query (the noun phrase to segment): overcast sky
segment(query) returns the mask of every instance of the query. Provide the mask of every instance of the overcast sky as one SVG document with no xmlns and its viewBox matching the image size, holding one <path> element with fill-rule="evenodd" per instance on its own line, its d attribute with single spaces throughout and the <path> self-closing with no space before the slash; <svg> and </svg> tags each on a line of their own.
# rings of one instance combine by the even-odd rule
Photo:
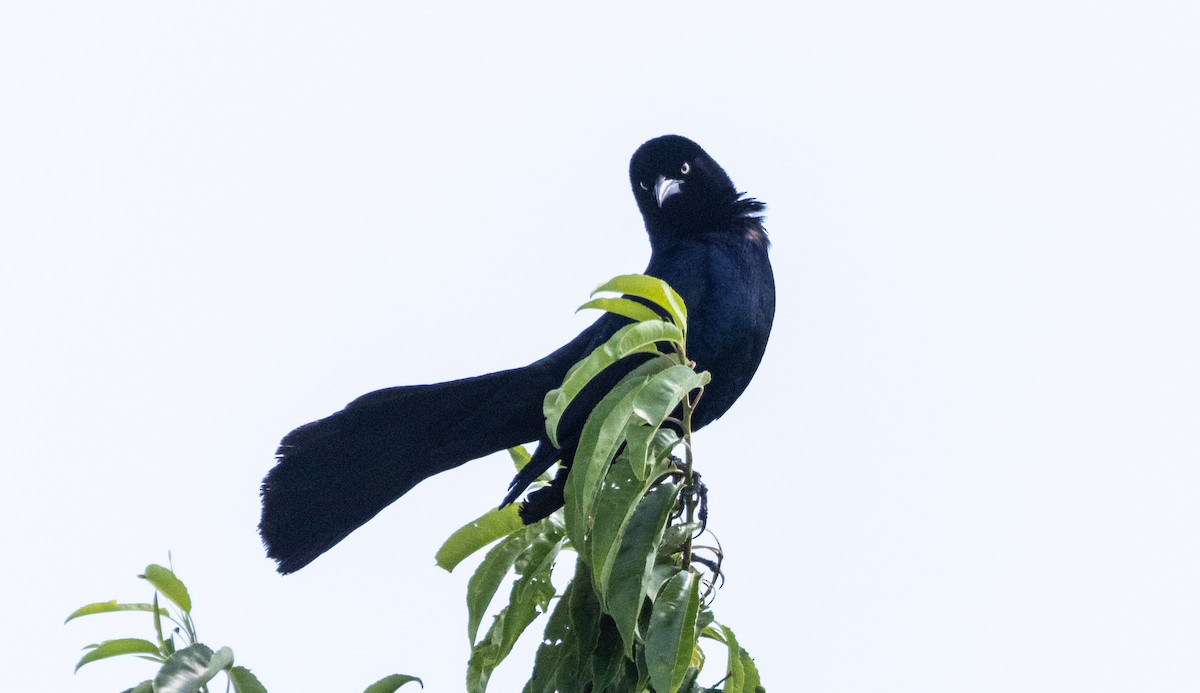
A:
<svg viewBox="0 0 1200 693">
<path fill-rule="evenodd" d="M 779 299 L 774 333 L 758 377 L 732 412 L 697 436 L 698 463 L 711 489 L 711 525 L 727 551 L 727 581 L 713 608 L 738 633 L 773 691 L 1195 691 L 1200 682 L 1200 305 L 1200 54 L 1196 3 L 836 3 L 759 6 L 666 2 L 575 9 L 564 4 L 41 2 L 7 1 L 0 11 L 0 419 L 4 679 L 6 690 L 114 691 L 151 676 L 152 665 L 132 659 L 71 670 L 85 643 L 150 632 L 144 616 L 117 615 L 61 625 L 69 611 L 93 600 L 150 598 L 137 573 L 168 555 L 192 591 L 201 639 L 233 649 L 273 692 L 354 691 L 392 671 L 422 676 L 429 691 L 460 691 L 467 656 L 464 570 L 445 575 L 432 556 L 446 535 L 503 497 L 512 467 L 498 454 L 428 481 L 296 576 L 278 577 L 257 538 L 258 486 L 282 434 L 376 388 L 462 377 L 533 362 L 593 320 L 572 311 L 607 277 L 643 269 L 650 251 L 627 182 L 627 159 L 643 140 L 672 131 L 698 140 L 745 191 L 767 202 Z M 519 691 L 544 622 L 536 622 L 490 690 Z"/>
</svg>

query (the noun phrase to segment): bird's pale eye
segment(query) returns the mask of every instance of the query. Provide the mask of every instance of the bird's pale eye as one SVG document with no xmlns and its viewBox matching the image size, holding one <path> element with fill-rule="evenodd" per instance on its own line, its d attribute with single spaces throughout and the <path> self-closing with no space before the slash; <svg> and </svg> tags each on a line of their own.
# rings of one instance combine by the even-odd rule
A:
<svg viewBox="0 0 1200 693">
<path fill-rule="evenodd" d="M 645 182 L 639 182 L 639 185 L 643 191 L 647 191 L 650 189 L 649 188 Z"/>
<path fill-rule="evenodd" d="M 682 165 L 680 170 L 681 174 L 686 175 L 690 172 L 691 168 L 689 163 L 685 162 Z"/>
</svg>

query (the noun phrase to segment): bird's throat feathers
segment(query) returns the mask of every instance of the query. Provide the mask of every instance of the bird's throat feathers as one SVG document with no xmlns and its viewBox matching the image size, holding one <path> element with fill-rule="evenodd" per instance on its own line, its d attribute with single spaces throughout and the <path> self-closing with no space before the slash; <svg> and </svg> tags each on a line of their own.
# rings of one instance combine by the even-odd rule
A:
<svg viewBox="0 0 1200 693">
<path fill-rule="evenodd" d="M 741 193 L 731 193 L 728 197 L 717 204 L 664 218 L 648 221 L 647 226 L 653 248 L 664 248 L 682 241 L 705 239 L 730 241 L 736 239 L 744 239 L 760 245 L 765 249 L 769 248 L 770 243 L 763 225 L 765 203 Z"/>
<path fill-rule="evenodd" d="M 746 238 L 760 244 L 765 248 L 770 248 L 770 242 L 763 224 L 764 217 L 762 213 L 766 207 L 765 203 L 740 192 L 729 206 L 730 221 L 734 224 L 733 228 L 740 228 Z"/>
</svg>

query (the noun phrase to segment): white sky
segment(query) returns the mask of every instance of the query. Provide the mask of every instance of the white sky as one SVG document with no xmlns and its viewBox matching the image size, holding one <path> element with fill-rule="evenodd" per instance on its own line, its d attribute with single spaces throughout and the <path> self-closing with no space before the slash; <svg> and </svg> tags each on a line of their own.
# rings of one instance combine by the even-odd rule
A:
<svg viewBox="0 0 1200 693">
<path fill-rule="evenodd" d="M 281 435 L 371 389 L 474 375 L 539 359 L 593 319 L 571 313 L 599 281 L 643 268 L 649 251 L 626 181 L 627 158 L 644 139 L 671 131 L 697 139 L 745 190 L 767 202 L 779 296 L 776 328 L 759 376 L 735 409 L 698 437 L 699 464 L 712 490 L 712 525 L 729 554 L 716 616 L 736 629 L 774 691 L 1195 691 L 1200 679 L 1200 370 L 1198 6 L 1194 3 L 835 3 L 799 7 L 665 3 L 596 7 L 376 3 L 6 2 L 0 12 L 0 295 L 3 324 L 0 520 L 6 607 L 0 631 L 7 690 L 116 691 L 151 674 L 137 659 L 70 670 L 86 642 L 149 632 L 141 616 L 107 616 L 61 626 L 64 615 L 90 600 L 149 598 L 136 573 L 172 550 L 206 643 L 230 646 L 272 691 L 354 691 L 392 671 L 422 676 L 429 691 L 459 691 L 466 661 L 465 570 L 448 576 L 432 565 L 440 540 L 502 496 L 512 470 L 498 455 L 427 482 L 298 575 L 278 577 L 259 546 L 257 487 Z M 492 680 L 495 692 L 520 690 L 542 621 Z"/>
</svg>

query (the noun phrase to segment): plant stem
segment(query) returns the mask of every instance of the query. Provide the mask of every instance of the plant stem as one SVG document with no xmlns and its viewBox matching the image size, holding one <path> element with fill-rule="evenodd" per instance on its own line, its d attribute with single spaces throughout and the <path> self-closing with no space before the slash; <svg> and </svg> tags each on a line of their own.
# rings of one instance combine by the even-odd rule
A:
<svg viewBox="0 0 1200 693">
<path fill-rule="evenodd" d="M 694 519 L 696 502 L 694 493 L 693 456 L 691 436 L 692 430 L 692 416 L 694 407 L 700 396 L 693 400 L 690 393 L 684 396 L 683 418 L 682 425 L 685 450 L 684 489 L 684 501 L 686 509 L 686 522 L 690 524 Z M 684 544 L 682 558 L 682 569 L 689 569 L 692 559 L 692 538 L 690 533 Z"/>
</svg>

